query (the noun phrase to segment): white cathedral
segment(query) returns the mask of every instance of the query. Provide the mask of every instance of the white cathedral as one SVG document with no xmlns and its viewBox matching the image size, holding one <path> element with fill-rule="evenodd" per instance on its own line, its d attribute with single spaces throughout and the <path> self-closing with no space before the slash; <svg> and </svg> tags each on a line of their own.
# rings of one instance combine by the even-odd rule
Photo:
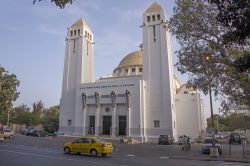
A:
<svg viewBox="0 0 250 166">
<path fill-rule="evenodd" d="M 166 25 L 167 23 L 165 13 L 161 6 L 154 2 L 143 14 L 143 36 L 142 51 L 137 51 L 130 53 L 122 59 L 118 66 L 114 69 L 112 74 L 95 81 L 93 78 L 94 70 L 94 35 L 90 28 L 83 19 L 76 21 L 67 31 L 63 78 L 62 93 L 60 104 L 60 110 L 59 131 L 69 135 L 87 135 L 119 137 L 123 135 L 139 139 L 143 142 L 158 138 L 162 134 L 173 136 L 176 140 L 179 135 L 186 134 L 193 138 L 197 138 L 205 128 L 204 123 L 204 116 L 202 102 L 199 93 L 193 88 L 187 88 L 186 85 L 181 85 L 177 79 L 173 74 L 172 55 L 170 40 L 170 33 Z"/>
</svg>

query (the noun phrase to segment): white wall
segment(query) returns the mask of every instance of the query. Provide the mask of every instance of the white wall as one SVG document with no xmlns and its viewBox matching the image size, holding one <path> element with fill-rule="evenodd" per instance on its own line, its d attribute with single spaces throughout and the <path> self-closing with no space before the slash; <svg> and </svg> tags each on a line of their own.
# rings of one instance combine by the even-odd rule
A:
<svg viewBox="0 0 250 166">
<path fill-rule="evenodd" d="M 185 134 L 191 137 L 192 138 L 197 138 L 199 135 L 202 129 L 202 118 L 201 114 L 202 114 L 200 107 L 200 95 L 196 93 L 189 93 L 185 94 L 176 94 L 176 105 L 177 131 L 177 135 L 179 136 Z"/>
</svg>

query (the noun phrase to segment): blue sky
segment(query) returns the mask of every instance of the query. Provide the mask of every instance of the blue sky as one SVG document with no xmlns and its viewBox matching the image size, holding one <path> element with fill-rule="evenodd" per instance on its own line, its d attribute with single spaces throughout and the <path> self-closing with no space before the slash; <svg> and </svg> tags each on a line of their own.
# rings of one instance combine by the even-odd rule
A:
<svg viewBox="0 0 250 166">
<path fill-rule="evenodd" d="M 124 1 L 120 0 L 76 0 L 72 5 L 68 5 L 64 10 L 60 9 L 48 0 L 45 0 L 34 5 L 32 4 L 33 0 L 13 0 L 9 1 L 2 1 L 0 7 L 0 48 L 1 52 L 0 57 L 0 64 L 11 73 L 15 73 L 20 81 L 20 96 L 14 105 L 19 105 L 23 103 L 31 106 L 32 103 L 41 99 L 47 107 L 59 104 L 61 93 L 63 71 L 66 31 L 77 19 L 83 17 L 91 28 L 94 34 L 95 46 L 94 51 L 95 79 L 99 79 L 101 75 L 111 74 L 113 70 L 124 56 L 133 51 L 139 50 L 139 46 L 142 41 L 142 31 L 140 27 L 142 23 L 142 14 L 155 0 L 128 0 Z M 156 0 L 165 10 L 167 16 L 170 17 L 172 13 L 174 5 L 174 0 Z M 174 51 L 179 47 L 173 37 L 172 39 L 172 45 L 174 64 L 176 61 L 176 57 Z M 178 74 L 175 69 L 175 73 L 183 84 L 188 77 Z"/>
</svg>

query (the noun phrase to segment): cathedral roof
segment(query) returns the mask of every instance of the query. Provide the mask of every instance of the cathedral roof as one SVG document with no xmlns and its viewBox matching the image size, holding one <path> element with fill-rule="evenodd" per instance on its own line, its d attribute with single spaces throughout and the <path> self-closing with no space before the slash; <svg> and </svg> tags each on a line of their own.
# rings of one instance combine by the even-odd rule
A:
<svg viewBox="0 0 250 166">
<path fill-rule="evenodd" d="M 158 3 L 154 2 L 148 9 L 147 7 L 146 13 L 148 13 L 164 10 L 162 8 Z"/>
<path fill-rule="evenodd" d="M 123 68 L 131 66 L 142 66 L 143 62 L 143 55 L 142 51 L 137 51 L 133 52 L 129 54 L 121 60 L 121 61 L 116 69 Z"/>
</svg>

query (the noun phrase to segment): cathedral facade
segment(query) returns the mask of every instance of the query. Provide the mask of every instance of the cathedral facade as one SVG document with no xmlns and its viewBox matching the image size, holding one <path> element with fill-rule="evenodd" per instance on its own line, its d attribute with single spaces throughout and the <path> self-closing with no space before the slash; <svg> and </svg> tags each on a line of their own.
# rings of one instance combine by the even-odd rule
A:
<svg viewBox="0 0 250 166">
<path fill-rule="evenodd" d="M 181 86 L 178 80 L 173 74 L 172 54 L 170 42 L 170 34 L 167 25 L 165 13 L 161 6 L 154 2 L 143 14 L 143 36 L 142 51 L 137 51 L 130 53 L 122 59 L 111 75 L 102 77 L 98 80 L 93 80 L 94 70 L 94 50 L 93 46 L 94 42 L 94 35 L 91 29 L 83 19 L 76 21 L 67 31 L 62 91 L 60 105 L 60 110 L 59 131 L 69 135 L 96 135 L 94 136 L 108 135 L 112 137 L 124 136 L 130 136 L 140 138 L 142 142 L 157 138 L 162 134 L 173 136 L 176 140 L 179 135 L 187 134 L 194 138 L 199 136 L 204 127 L 203 111 L 201 105 L 200 96 L 197 90 L 188 88 L 184 85 Z"/>
</svg>

